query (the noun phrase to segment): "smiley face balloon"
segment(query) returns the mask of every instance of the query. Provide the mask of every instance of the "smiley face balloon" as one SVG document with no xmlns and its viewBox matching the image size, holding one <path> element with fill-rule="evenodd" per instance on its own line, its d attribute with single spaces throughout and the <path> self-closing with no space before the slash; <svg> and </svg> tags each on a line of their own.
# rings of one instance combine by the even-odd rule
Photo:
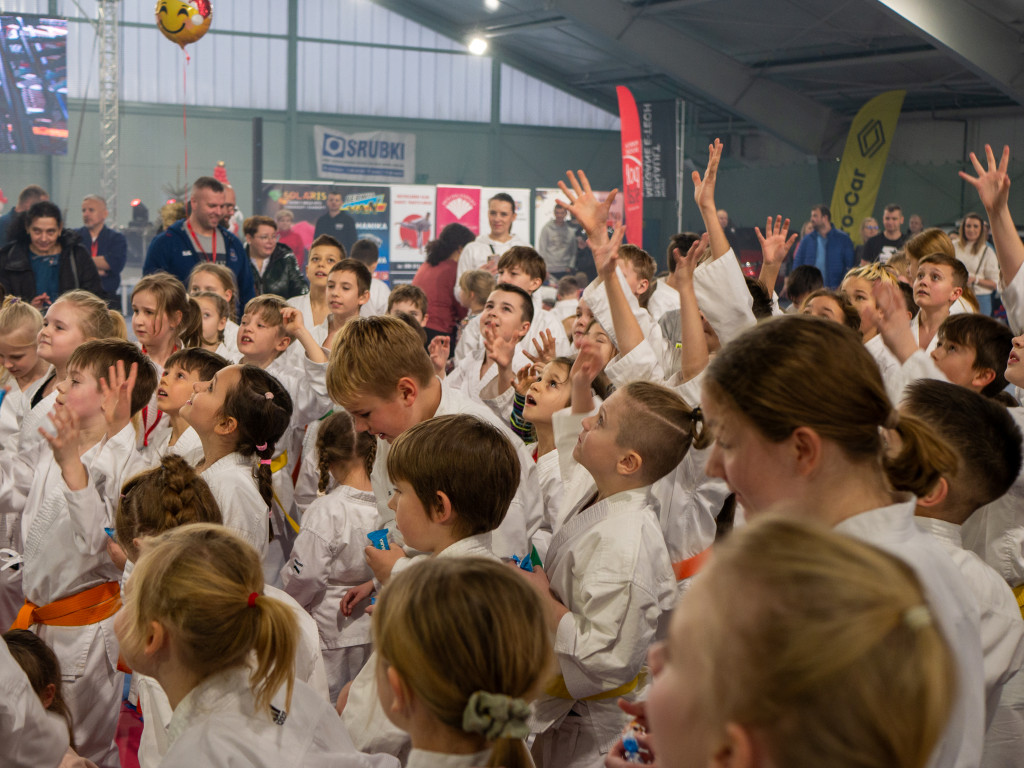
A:
<svg viewBox="0 0 1024 768">
<path fill-rule="evenodd" d="M 210 27 L 212 19 L 212 6 L 210 0 L 158 0 L 155 11 L 157 26 L 163 35 L 184 49 L 185 45 L 195 42 L 205 35 Z"/>
</svg>

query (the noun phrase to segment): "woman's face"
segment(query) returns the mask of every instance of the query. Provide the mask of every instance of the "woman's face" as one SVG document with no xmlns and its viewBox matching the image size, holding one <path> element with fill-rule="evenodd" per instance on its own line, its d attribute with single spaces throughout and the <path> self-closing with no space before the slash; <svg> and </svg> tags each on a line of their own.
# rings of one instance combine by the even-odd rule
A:
<svg viewBox="0 0 1024 768">
<path fill-rule="evenodd" d="M 965 240 L 969 243 L 973 243 L 977 241 L 981 235 L 982 229 L 982 225 L 981 221 L 972 217 L 964 220 L 963 227 Z"/>
<path fill-rule="evenodd" d="M 61 230 L 60 222 L 52 217 L 37 217 L 28 224 L 28 231 L 30 238 L 32 252 L 42 255 L 48 255 L 57 248 L 57 243 Z"/>
<path fill-rule="evenodd" d="M 250 246 L 250 252 L 257 257 L 262 259 L 269 258 L 277 244 L 278 240 L 278 234 L 276 229 L 268 225 L 260 225 L 255 235 L 247 236 Z"/>
</svg>

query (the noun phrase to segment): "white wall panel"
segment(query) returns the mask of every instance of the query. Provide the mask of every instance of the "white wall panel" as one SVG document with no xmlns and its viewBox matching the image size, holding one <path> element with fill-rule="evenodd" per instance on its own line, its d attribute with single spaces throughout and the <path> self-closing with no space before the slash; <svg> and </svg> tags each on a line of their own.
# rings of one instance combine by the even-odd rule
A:
<svg viewBox="0 0 1024 768">
<path fill-rule="evenodd" d="M 410 118 L 485 122 L 490 120 L 490 60 L 458 54 L 407 51 L 332 43 L 300 42 L 298 50 L 298 84 L 297 103 L 299 111 L 354 114 Z"/>
<path fill-rule="evenodd" d="M 464 46 L 400 15 L 378 6 L 367 0 L 302 0 L 299 5 L 298 33 L 300 37 L 386 45 L 432 48 L 443 50 L 464 50 Z"/>
<path fill-rule="evenodd" d="M 502 64 L 501 73 L 501 123 L 574 128 L 614 130 L 619 129 L 619 120 L 617 116 L 511 67 Z"/>
</svg>

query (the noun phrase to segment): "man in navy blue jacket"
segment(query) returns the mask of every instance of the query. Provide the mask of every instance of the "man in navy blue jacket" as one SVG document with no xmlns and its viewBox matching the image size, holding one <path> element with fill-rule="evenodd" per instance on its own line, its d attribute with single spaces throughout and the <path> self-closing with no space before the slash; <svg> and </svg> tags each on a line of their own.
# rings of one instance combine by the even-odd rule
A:
<svg viewBox="0 0 1024 768">
<path fill-rule="evenodd" d="M 808 265 L 817 267 L 822 274 L 825 287 L 837 290 L 847 271 L 854 266 L 855 254 L 851 238 L 844 232 L 832 226 L 830 211 L 825 205 L 818 205 L 811 209 L 811 222 L 815 230 L 801 239 L 794 257 L 793 267 Z"/>
<path fill-rule="evenodd" d="M 117 294 L 121 284 L 121 273 L 127 260 L 127 242 L 124 235 L 104 225 L 108 214 L 106 201 L 98 195 L 89 194 L 82 201 L 82 218 L 84 226 L 76 231 L 83 246 L 88 250 L 100 276 L 104 298 L 112 309 L 120 309 L 120 302 Z"/>
<path fill-rule="evenodd" d="M 224 186 L 213 177 L 199 177 L 193 185 L 190 199 L 192 210 L 188 219 L 177 222 L 151 241 L 143 268 L 143 275 L 162 270 L 174 275 L 187 285 L 189 275 L 195 266 L 204 261 L 215 261 L 228 267 L 235 275 L 239 291 L 240 307 L 244 306 L 254 295 L 254 284 L 249 262 L 241 241 L 226 229 L 218 225 L 223 215 L 225 200 Z"/>
</svg>

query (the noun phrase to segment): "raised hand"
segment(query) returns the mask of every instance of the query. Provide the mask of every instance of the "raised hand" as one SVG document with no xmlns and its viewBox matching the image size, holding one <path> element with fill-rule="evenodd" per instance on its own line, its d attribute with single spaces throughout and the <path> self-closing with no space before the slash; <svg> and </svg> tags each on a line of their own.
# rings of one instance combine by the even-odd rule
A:
<svg viewBox="0 0 1024 768">
<path fill-rule="evenodd" d="M 723 146 L 721 141 L 716 138 L 714 144 L 709 145 L 709 158 L 703 179 L 698 171 L 694 170 L 692 174 L 692 179 L 695 186 L 694 193 L 694 199 L 703 214 L 707 210 L 715 215 L 715 201 L 714 197 L 717 174 Z"/>
<path fill-rule="evenodd" d="M 288 307 L 281 310 L 282 324 L 282 329 L 284 333 L 293 339 L 305 328 L 304 322 L 301 311 L 292 307 Z"/>
<path fill-rule="evenodd" d="M 611 191 L 604 201 L 599 201 L 593 192 L 585 173 L 581 169 L 577 172 L 579 177 L 570 170 L 566 172 L 571 188 L 566 186 L 565 182 L 559 181 L 558 186 L 569 202 L 561 200 L 556 201 L 567 209 L 581 225 L 591 239 L 601 239 L 595 236 L 599 231 L 604 233 L 610 207 L 618 192 L 617 188 Z"/>
<path fill-rule="evenodd" d="M 898 286 L 880 280 L 874 283 L 872 290 L 877 309 L 877 326 L 884 343 L 902 364 L 919 348 L 917 342 L 913 337 L 905 301 L 902 292 Z"/>
<path fill-rule="evenodd" d="M 539 380 L 540 376 L 540 364 L 534 362 L 522 367 L 517 373 L 516 379 L 514 383 L 515 391 L 522 396 L 526 395 L 533 383 Z"/>
<path fill-rule="evenodd" d="M 433 337 L 428 347 L 428 353 L 436 373 L 441 374 L 445 371 L 449 357 L 450 349 L 450 337 L 443 335 Z"/>
<path fill-rule="evenodd" d="M 580 346 L 579 352 L 570 372 L 570 379 L 575 383 L 584 383 L 589 387 L 605 366 L 598 345 L 585 337 Z"/>
<path fill-rule="evenodd" d="M 548 363 L 556 357 L 556 344 L 554 336 L 550 329 L 546 329 L 534 338 L 532 342 L 537 354 L 535 355 L 524 349 L 524 354 L 532 363 L 543 365 Z"/>
<path fill-rule="evenodd" d="M 508 369 L 511 365 L 516 349 L 516 341 L 504 338 L 497 330 L 490 326 L 482 327 L 482 333 L 486 356 L 494 362 L 500 369 Z"/>
<path fill-rule="evenodd" d="M 786 255 L 798 237 L 798 233 L 793 234 L 787 238 L 790 222 L 789 218 L 783 219 L 781 215 L 777 215 L 773 224 L 771 216 L 767 216 L 765 236 L 757 226 L 755 232 L 761 247 L 764 264 L 774 266 L 781 265 Z"/>
<path fill-rule="evenodd" d="M 705 232 L 701 237 L 693 242 L 685 255 L 677 248 L 673 249 L 672 255 L 675 265 L 675 269 L 666 279 L 667 284 L 678 291 L 680 285 L 693 280 L 693 275 L 700 260 L 707 248 L 710 236 Z"/>
<path fill-rule="evenodd" d="M 1009 190 L 1011 182 L 1007 172 L 1010 151 L 1008 146 L 1004 146 L 1001 158 L 997 165 L 991 146 L 986 143 L 985 148 L 987 170 L 982 166 L 975 153 L 971 152 L 969 157 L 978 176 L 972 176 L 962 170 L 958 175 L 977 190 L 980 199 L 987 211 L 1000 210 L 1007 206 Z"/>
<path fill-rule="evenodd" d="M 131 408 L 132 393 L 135 385 L 138 372 L 138 364 L 133 362 L 126 376 L 123 361 L 118 360 L 115 365 L 109 367 L 107 378 L 99 377 L 99 383 L 103 402 L 102 406 L 105 419 L 108 426 L 107 433 L 108 437 L 112 437 L 123 429 L 130 422 L 132 413 Z"/>
<path fill-rule="evenodd" d="M 612 237 L 601 243 L 595 243 L 592 239 L 590 243 L 596 268 L 600 278 L 607 282 L 615 279 L 615 272 L 618 261 L 618 253 L 624 237 L 625 225 L 620 224 L 615 227 Z"/>
</svg>

